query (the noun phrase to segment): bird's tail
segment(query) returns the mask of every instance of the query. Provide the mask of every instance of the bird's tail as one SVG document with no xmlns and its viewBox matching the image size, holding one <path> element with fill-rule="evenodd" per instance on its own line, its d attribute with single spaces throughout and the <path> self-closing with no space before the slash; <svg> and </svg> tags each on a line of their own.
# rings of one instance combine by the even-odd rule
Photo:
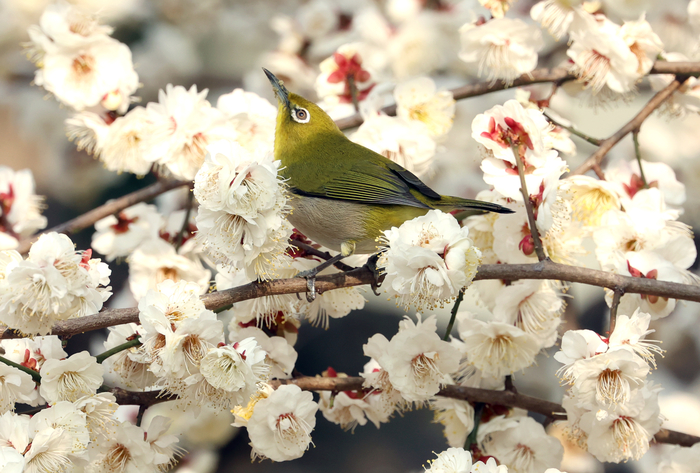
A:
<svg viewBox="0 0 700 473">
<path fill-rule="evenodd" d="M 486 212 L 494 212 L 504 214 L 514 213 L 514 211 L 498 204 L 482 201 L 449 196 L 444 196 L 439 200 L 431 202 L 431 203 L 435 208 L 446 211 L 461 210 L 469 212 L 469 215 L 475 215 L 482 214 Z"/>
</svg>

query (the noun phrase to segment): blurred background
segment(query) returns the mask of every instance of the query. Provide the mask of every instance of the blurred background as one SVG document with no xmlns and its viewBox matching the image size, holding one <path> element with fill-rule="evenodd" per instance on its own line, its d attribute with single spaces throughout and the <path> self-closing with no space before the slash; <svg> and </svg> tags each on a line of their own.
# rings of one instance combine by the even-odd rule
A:
<svg viewBox="0 0 700 473">
<path fill-rule="evenodd" d="M 379 74 L 387 83 L 419 75 L 431 75 L 442 89 L 478 81 L 458 59 L 460 26 L 488 12 L 477 1 L 425 0 L 317 0 L 313 1 L 233 0 L 125 0 L 118 2 L 88 0 L 70 2 L 99 15 L 103 23 L 115 26 L 114 37 L 130 46 L 142 86 L 137 93 L 143 104 L 157 100 L 158 91 L 169 83 L 208 90 L 209 102 L 239 86 L 273 100 L 262 65 L 284 78 L 289 89 L 314 99 L 318 64 L 344 43 L 360 41 L 374 45 Z M 69 112 L 41 88 L 33 85 L 34 67 L 25 57 L 21 43 L 28 41 L 27 27 L 36 24 L 48 0 L 0 0 L 0 163 L 16 169 L 31 168 L 37 183 L 37 194 L 46 196 L 45 214 L 49 228 L 109 200 L 150 184 L 154 178 L 112 173 L 67 140 L 63 123 Z M 430 409 L 411 411 L 376 430 L 372 424 L 347 432 L 319 417 L 313 439 L 315 445 L 300 460 L 284 463 L 251 463 L 247 435 L 229 426 L 233 417 L 204 413 L 199 419 L 183 417 L 177 421 L 185 447 L 193 453 L 180 467 L 181 471 L 293 472 L 302 471 L 420 472 L 427 460 L 447 447 L 440 424 L 435 424 Z M 700 435 L 700 342 L 699 305 L 682 302 L 672 315 L 652 324 L 666 354 L 650 378 L 663 385 L 661 412 L 669 419 L 664 427 Z M 393 336 L 404 313 L 391 302 L 366 292 L 367 308 L 337 321 L 332 319 L 329 330 L 303 325 L 295 348 L 299 351 L 298 371 L 311 376 L 331 367 L 354 377 L 367 361 L 361 347 L 374 332 Z M 639 134 L 643 159 L 670 164 L 689 194 L 681 220 L 698 229 L 700 218 L 700 117 L 694 115 L 675 118 L 654 115 L 645 122 Z M 442 194 L 473 196 L 486 186 L 479 171 L 480 153 L 470 135 L 473 116 L 514 96 L 514 89 L 459 101 L 453 129 L 441 144 L 425 181 Z M 699 61 L 699 37 L 687 25 L 685 0 L 604 0 L 596 6 L 614 21 L 638 18 L 644 12 L 668 51 L 677 51 Z M 607 103 L 591 108 L 578 97 L 575 84 L 562 87 L 554 97 L 550 107 L 591 137 L 606 138 L 636 114 L 652 94 L 647 82 L 639 84 L 639 94 L 627 102 Z M 601 289 L 572 286 L 563 331 L 583 327 L 605 333 L 608 314 Z M 563 391 L 554 375 L 559 365 L 551 358 L 557 347 L 539 356 L 537 365 L 514 376 L 514 384 L 523 393 L 561 403 Z M 569 451 L 562 469 L 573 472 L 652 472 L 659 446 L 655 446 L 642 461 L 603 466 L 584 453 Z M 126 263 L 111 263 L 114 294 L 107 306 L 120 307 L 136 305 L 128 292 Z M 540 67 L 554 67 L 566 60 L 566 42 L 557 42 L 545 33 L 546 48 L 540 53 Z M 99 352 L 105 334 L 74 337 L 69 350 Z M 566 160 L 572 170 L 595 149 L 576 137 L 577 153 Z M 180 189 L 158 198 L 162 208 L 179 208 L 186 194 Z M 533 1 L 517 0 L 507 16 L 528 20 Z M 614 148 L 609 157 L 634 157 L 630 136 Z M 92 228 L 73 236 L 79 250 L 90 247 Z M 587 266 L 596 267 L 594 254 L 584 256 Z M 448 317 L 447 310 L 439 312 L 443 331 Z M 532 91 L 546 94 L 549 84 Z M 169 410 L 166 404 L 148 412 Z"/>
</svg>

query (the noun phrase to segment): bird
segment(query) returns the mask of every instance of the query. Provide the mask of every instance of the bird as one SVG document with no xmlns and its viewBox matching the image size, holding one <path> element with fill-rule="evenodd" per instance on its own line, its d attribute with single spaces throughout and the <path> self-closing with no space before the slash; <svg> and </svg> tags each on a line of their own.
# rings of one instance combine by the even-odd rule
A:
<svg viewBox="0 0 700 473">
<path fill-rule="evenodd" d="M 276 96 L 278 103 L 274 142 L 274 157 L 281 162 L 280 173 L 285 180 L 291 196 L 289 203 L 292 209 L 287 218 L 296 229 L 307 237 L 339 254 L 299 276 L 306 278 L 309 291 L 307 298 L 315 296 L 314 278 L 322 270 L 352 254 L 374 254 L 378 252 L 378 241 L 383 232 L 435 209 L 447 212 L 458 210 L 468 216 L 487 212 L 512 213 L 509 209 L 498 204 L 438 194 L 411 172 L 386 157 L 350 140 L 339 128 L 331 117 L 317 105 L 299 95 L 288 91 L 281 80 L 268 70 L 263 68 Z"/>
</svg>

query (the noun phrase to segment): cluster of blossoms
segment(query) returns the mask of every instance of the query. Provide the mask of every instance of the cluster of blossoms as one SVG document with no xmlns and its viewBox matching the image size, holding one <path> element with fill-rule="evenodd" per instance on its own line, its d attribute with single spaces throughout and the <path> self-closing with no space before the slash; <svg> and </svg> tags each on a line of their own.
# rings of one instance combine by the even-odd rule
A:
<svg viewBox="0 0 700 473">
<path fill-rule="evenodd" d="M 73 243 L 67 236 L 53 232 L 40 236 L 37 242 L 33 244 L 25 260 L 16 250 L 7 250 L 0 253 L 0 321 L 9 327 L 27 335 L 48 334 L 55 322 L 97 313 L 111 294 L 111 289 L 108 285 L 111 271 L 100 259 L 92 258 L 92 250 L 76 252 Z"/>
<path fill-rule="evenodd" d="M 663 418 L 660 414 L 657 397 L 660 387 L 647 380 L 651 364 L 655 367 L 654 354 L 663 352 L 652 341 L 644 338 L 654 330 L 647 330 L 651 316 L 637 310 L 631 316 L 618 315 L 615 328 L 607 340 L 591 330 L 573 330 L 565 333 L 561 345 L 562 349 L 555 354 L 555 359 L 564 365 L 559 371 L 562 382 L 571 385 L 563 401 L 567 414 L 566 429 L 571 439 L 594 455 L 601 461 L 617 462 L 641 458 L 649 448 L 649 442 L 660 428 Z"/>
<path fill-rule="evenodd" d="M 633 160 L 615 159 L 604 169 L 605 181 L 585 176 L 573 176 L 566 179 L 573 194 L 572 205 L 573 217 L 581 226 L 582 233 L 591 236 L 596 246 L 595 253 L 600 266 L 604 270 L 627 276 L 684 283 L 694 283 L 698 278 L 688 270 L 698 256 L 691 229 L 687 224 L 677 221 L 686 198 L 684 185 L 677 180 L 674 172 L 667 164 Z M 619 310 L 625 313 L 633 313 L 638 307 L 654 319 L 668 316 L 675 307 L 675 300 L 662 297 L 633 294 L 626 294 L 621 297 Z M 608 304 L 612 304 L 612 291 L 606 298 Z"/>
<path fill-rule="evenodd" d="M 0 445 L 2 449 L 0 465 L 4 471 L 48 471 L 61 472 L 84 471 L 88 473 L 167 470 L 182 453 L 176 436 L 166 434 L 170 421 L 164 417 L 154 417 L 146 429 L 126 421 L 120 422 L 115 415 L 118 406 L 114 394 L 96 391 L 103 385 L 104 367 L 86 351 L 68 357 L 56 335 L 32 339 L 4 340 L 0 342 L 4 358 L 24 367 L 25 371 L 1 363 L 0 397 L 3 401 L 0 419 Z M 49 406 L 32 416 L 14 414 L 15 402 L 36 406 L 44 404 Z M 40 380 L 40 385 L 36 385 L 35 378 Z M 28 372 L 37 373 L 31 377 Z"/>
<path fill-rule="evenodd" d="M 481 257 L 481 251 L 472 244 L 467 227 L 461 227 L 455 218 L 438 210 L 432 210 L 424 216 L 407 221 L 398 228 L 394 227 L 384 233 L 382 244 L 386 245 L 379 262 L 386 274 L 384 283 L 395 296 L 400 304 L 406 307 L 415 306 L 419 309 L 430 308 L 456 298 L 461 290 L 471 284 Z"/>
<path fill-rule="evenodd" d="M 139 324 L 113 327 L 104 347 L 108 349 L 116 347 L 135 337 L 140 337 L 141 344 L 120 352 L 106 360 L 105 365 L 110 372 L 116 375 L 117 382 L 133 389 L 144 390 L 159 388 L 165 393 L 178 395 L 177 403 L 184 409 L 193 409 L 196 413 L 208 406 L 220 411 L 233 410 L 237 417 L 236 426 L 246 426 L 251 440 L 253 457 L 269 458 L 276 461 L 290 460 L 301 456 L 308 447 L 318 407 L 309 392 L 302 392 L 297 386 L 284 386 L 275 391 L 265 382 L 271 377 L 288 378 L 294 366 L 297 354 L 284 337 L 268 335 L 265 331 L 254 327 L 239 328 L 229 334 L 230 343 L 226 345 L 223 324 L 212 311 L 207 310 L 199 297 L 199 286 L 183 281 L 176 283 L 169 280 L 158 285 L 157 291 L 149 291 L 139 304 Z"/>
<path fill-rule="evenodd" d="M 287 200 L 283 183 L 277 172 L 279 161 L 273 161 L 270 154 L 251 153 L 237 143 L 230 141 L 219 141 L 208 146 L 205 161 L 195 176 L 194 193 L 200 205 L 197 220 L 198 231 L 196 237 L 208 255 L 217 263 L 227 268 L 243 270 L 251 280 L 259 277 L 265 279 L 272 278 L 277 261 L 285 251 L 293 227 L 284 219 Z"/>
</svg>

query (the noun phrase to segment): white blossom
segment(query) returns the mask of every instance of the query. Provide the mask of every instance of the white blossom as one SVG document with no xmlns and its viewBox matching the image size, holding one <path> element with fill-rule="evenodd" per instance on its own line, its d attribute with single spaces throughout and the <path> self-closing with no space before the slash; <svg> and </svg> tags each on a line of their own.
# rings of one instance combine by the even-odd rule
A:
<svg viewBox="0 0 700 473">
<path fill-rule="evenodd" d="M 436 152 L 437 146 L 428 128 L 421 122 L 414 120 L 409 120 L 399 117 L 391 117 L 384 115 L 376 115 L 368 118 L 350 138 L 355 142 L 368 148 L 386 157 L 419 176 L 426 174 L 430 167 Z"/>
<path fill-rule="evenodd" d="M 290 378 L 296 362 L 298 355 L 296 351 L 293 347 L 284 337 L 278 336 L 268 336 L 262 329 L 255 327 L 246 327 L 229 334 L 230 342 L 235 343 L 253 337 L 265 355 L 265 362 L 269 365 L 271 378 L 276 378 L 281 379 Z"/>
<path fill-rule="evenodd" d="M 163 218 L 154 206 L 142 202 L 127 208 L 115 215 L 111 215 L 100 220 L 95 223 L 95 232 L 92 238 L 92 248 L 102 254 L 106 255 L 106 261 L 112 261 L 117 258 L 127 256 L 144 242 L 158 236 L 158 232 L 163 222 Z"/>
<path fill-rule="evenodd" d="M 28 169 L 15 171 L 6 166 L 0 166 L 0 250 L 14 249 L 18 245 L 20 237 L 27 237 L 38 230 L 45 228 L 48 220 L 40 214 L 43 207 L 43 197 L 35 194 L 35 184 L 32 172 Z"/>
<path fill-rule="evenodd" d="M 531 18 L 539 23 L 546 29 L 557 39 L 561 39 L 561 37 L 569 31 L 575 21 L 577 16 L 584 14 L 580 8 L 582 0 L 543 0 L 532 6 L 530 13 Z"/>
<path fill-rule="evenodd" d="M 315 415 L 319 407 L 313 400 L 313 395 L 307 391 L 302 391 L 299 387 L 292 385 L 282 385 L 267 397 L 257 402 L 247 424 L 248 434 L 251 440 L 252 452 L 253 457 L 269 458 L 274 461 L 287 461 L 301 457 L 308 448 L 311 441 L 311 433 L 316 423 Z"/>
<path fill-rule="evenodd" d="M 559 440 L 546 434 L 544 427 L 532 418 L 525 416 L 516 416 L 512 417 L 497 417 L 480 426 L 477 437 L 480 446 L 485 455 L 494 455 L 502 465 L 506 465 L 508 469 L 518 473 L 539 473 L 550 467 L 559 467 L 564 454 L 564 449 Z"/>
<path fill-rule="evenodd" d="M 432 316 L 423 321 L 419 319 L 415 324 L 407 317 L 399 323 L 399 332 L 386 344 L 382 335 L 375 334 L 363 348 L 367 356 L 376 356 L 372 347 L 376 343 L 385 344 L 386 351 L 377 360 L 382 368 L 387 372 L 392 387 L 401 393 L 402 397 L 408 401 L 421 402 L 436 394 L 442 385 L 447 382 L 449 374 L 457 371 L 459 364 L 459 352 L 447 342 L 440 339 L 436 332 L 436 317 Z"/>
<path fill-rule="evenodd" d="M 29 404 L 34 404 L 36 401 L 35 389 L 37 385 L 29 374 L 16 368 L 3 363 L 0 366 L 0 412 L 5 412 L 9 410 L 13 410 L 17 402 Z"/>
<path fill-rule="evenodd" d="M 145 473 L 154 471 L 154 453 L 149 444 L 144 438 L 145 431 L 140 427 L 133 425 L 128 422 L 118 424 L 113 435 L 107 443 L 101 445 L 98 451 L 93 454 L 94 458 L 86 468 L 86 473 Z"/>
<path fill-rule="evenodd" d="M 208 269 L 205 269 L 197 256 L 189 257 L 178 253 L 172 245 L 159 238 L 148 240 L 131 253 L 128 258 L 129 266 L 129 286 L 135 299 L 140 300 L 149 289 L 155 289 L 159 283 L 170 279 L 176 282 L 183 280 L 196 283 L 200 286 L 200 293 L 204 293 L 208 290 L 211 273 Z"/>
<path fill-rule="evenodd" d="M 207 144 L 222 139 L 236 139 L 236 131 L 228 121 L 228 117 L 214 107 L 205 99 L 208 90 L 198 91 L 194 85 L 188 90 L 181 86 L 167 84 L 165 91 L 159 91 L 159 103 L 150 102 L 147 106 L 148 120 L 153 123 L 152 138 L 155 145 L 146 159 L 162 165 L 177 179 L 192 180 L 204 161 Z"/>
<path fill-rule="evenodd" d="M 421 77 L 398 84 L 394 91 L 394 96 L 397 106 L 397 116 L 406 120 L 412 120 L 424 123 L 433 137 L 437 138 L 443 136 L 451 129 L 455 112 L 455 101 L 451 92 L 447 91 L 438 91 L 434 81 L 427 77 Z"/>
<path fill-rule="evenodd" d="M 86 350 L 75 354 L 63 360 L 48 359 L 43 365 L 40 372 L 42 380 L 40 387 L 41 395 L 51 403 L 65 400 L 73 402 L 84 396 L 94 395 L 103 382 L 103 376 L 104 368 Z"/>
<path fill-rule="evenodd" d="M 276 209 L 281 209 L 285 203 L 284 191 L 281 179 L 278 175 L 279 162 L 271 159 L 270 155 L 253 154 L 235 142 L 223 140 L 208 145 L 204 163 L 195 176 L 195 196 L 200 204 L 211 211 L 225 211 L 231 214 L 235 214 L 247 220 L 253 220 L 261 213 Z"/>
<path fill-rule="evenodd" d="M 488 376 L 498 377 L 512 374 L 529 366 L 534 362 L 535 357 L 540 350 L 540 343 L 536 337 L 510 324 L 499 322 L 485 322 L 475 319 L 470 322 L 469 328 L 459 333 L 464 345 L 464 349 L 468 363 L 476 367 Z"/>
<path fill-rule="evenodd" d="M 217 108 L 230 118 L 230 122 L 237 132 L 235 141 L 249 151 L 258 155 L 265 155 L 273 150 L 274 130 L 276 121 L 277 107 L 271 104 L 267 99 L 263 98 L 252 92 L 248 92 L 241 89 L 235 89 L 230 93 L 221 95 L 217 100 Z"/>
<path fill-rule="evenodd" d="M 379 264 L 384 267 L 387 274 L 384 284 L 398 299 L 399 303 L 406 307 L 413 305 L 419 308 L 441 305 L 457 296 L 460 290 L 469 285 L 474 278 L 481 254 L 469 239 L 467 227 L 461 227 L 453 217 L 438 210 L 432 210 L 425 215 L 405 222 L 399 227 L 384 232 L 384 240 L 387 251 L 381 255 Z"/>
<path fill-rule="evenodd" d="M 594 94 L 599 94 L 605 87 L 616 94 L 625 94 L 634 90 L 636 82 L 640 77 L 638 70 L 639 64 L 637 58 L 625 41 L 621 34 L 619 26 L 604 18 L 594 19 L 587 22 L 586 27 L 571 33 L 572 43 L 567 54 L 574 64 L 572 70 L 586 86 L 591 88 Z"/>
<path fill-rule="evenodd" d="M 138 87 L 138 76 L 134 70 L 130 48 L 106 35 L 76 47 L 68 47 L 54 42 L 45 50 L 41 62 L 41 67 L 35 73 L 35 83 L 55 95 L 58 100 L 78 111 L 99 105 L 109 110 L 117 110 L 126 111 L 130 102 L 129 96 L 133 94 Z M 114 98 L 109 96 L 114 93 Z"/>
<path fill-rule="evenodd" d="M 130 172 L 140 176 L 148 174 L 153 163 L 148 159 L 153 145 L 152 135 L 154 127 L 145 108 L 137 107 L 122 116 L 117 117 L 109 126 L 105 135 L 97 140 L 99 151 L 95 153 L 100 159 L 108 170 L 119 172 Z M 83 144 L 79 140 L 78 147 Z"/>
<path fill-rule="evenodd" d="M 538 53 L 544 45 L 541 32 L 537 27 L 530 25 L 519 19 L 503 18 L 496 18 L 481 24 L 477 23 L 468 23 L 460 28 L 461 42 L 462 47 L 459 57 L 475 70 L 478 77 L 486 76 L 487 80 L 494 82 L 499 79 L 511 85 L 515 79 L 534 70 L 537 64 Z"/>
</svg>

